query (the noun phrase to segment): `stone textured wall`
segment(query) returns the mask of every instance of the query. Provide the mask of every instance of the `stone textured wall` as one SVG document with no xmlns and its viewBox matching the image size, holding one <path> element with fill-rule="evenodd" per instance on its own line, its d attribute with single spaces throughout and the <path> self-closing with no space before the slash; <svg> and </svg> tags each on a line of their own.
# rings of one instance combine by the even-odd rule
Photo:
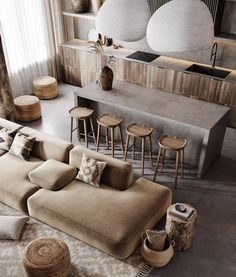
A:
<svg viewBox="0 0 236 277">
<path fill-rule="evenodd" d="M 9 79 L 6 66 L 4 54 L 2 45 L 1 36 L 0 37 L 0 117 L 2 117 L 10 120 L 14 120 L 14 104 L 12 96 L 11 88 L 10 86 Z"/>
</svg>

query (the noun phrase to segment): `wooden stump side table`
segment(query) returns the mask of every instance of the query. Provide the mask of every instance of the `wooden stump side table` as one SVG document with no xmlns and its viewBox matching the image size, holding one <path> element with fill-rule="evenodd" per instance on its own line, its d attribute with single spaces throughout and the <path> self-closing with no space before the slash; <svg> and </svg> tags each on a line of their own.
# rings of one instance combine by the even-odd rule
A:
<svg viewBox="0 0 236 277">
<path fill-rule="evenodd" d="M 165 227 L 168 235 L 170 239 L 175 241 L 175 244 L 174 249 L 177 251 L 185 250 L 191 247 L 194 231 L 194 226 L 196 221 L 197 215 L 197 211 L 191 206 L 187 204 L 183 204 L 190 207 L 194 209 L 194 213 L 188 221 L 181 219 L 180 218 L 170 214 L 170 210 L 174 207 L 175 204 L 169 207 L 167 211 L 166 220 L 166 225 Z"/>
</svg>

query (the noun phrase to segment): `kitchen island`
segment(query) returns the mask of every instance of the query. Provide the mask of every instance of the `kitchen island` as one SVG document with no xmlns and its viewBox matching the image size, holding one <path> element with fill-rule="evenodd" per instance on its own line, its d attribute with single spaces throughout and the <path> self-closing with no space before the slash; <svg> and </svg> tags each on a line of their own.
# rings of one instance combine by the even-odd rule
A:
<svg viewBox="0 0 236 277">
<path fill-rule="evenodd" d="M 86 106 L 95 110 L 95 116 L 105 113 L 111 113 L 124 117 L 123 132 L 130 123 L 140 123 L 148 125 L 154 129 L 153 149 L 157 152 L 157 138 L 164 134 L 180 136 L 188 140 L 185 152 L 185 162 L 193 166 L 197 167 L 197 176 L 201 178 L 220 155 L 221 151 L 229 115 L 229 108 L 222 106 L 201 101 L 194 99 L 182 97 L 174 94 L 155 89 L 151 89 L 138 85 L 120 81 L 114 81 L 112 91 L 103 91 L 98 83 L 92 83 L 82 88 L 78 88 L 75 92 L 75 106 Z"/>
</svg>

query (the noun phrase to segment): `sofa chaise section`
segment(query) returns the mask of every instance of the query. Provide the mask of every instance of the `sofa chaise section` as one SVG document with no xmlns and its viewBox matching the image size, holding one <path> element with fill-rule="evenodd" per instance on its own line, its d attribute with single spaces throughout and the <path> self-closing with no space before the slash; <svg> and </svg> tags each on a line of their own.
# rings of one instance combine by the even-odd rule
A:
<svg viewBox="0 0 236 277">
<path fill-rule="evenodd" d="M 83 152 L 100 160 L 108 160 L 107 170 L 111 171 L 114 176 L 112 177 L 109 173 L 104 171 L 101 188 L 97 188 L 77 180 L 72 181 L 71 183 L 59 191 L 50 191 L 43 189 L 38 191 L 28 199 L 28 207 L 30 215 L 83 241 L 117 258 L 126 258 L 135 250 L 140 240 L 140 234 L 148 228 L 152 228 L 162 217 L 171 203 L 172 196 L 171 191 L 167 188 L 142 178 L 138 179 L 133 185 L 129 185 L 133 175 L 132 168 L 129 164 L 81 147 L 75 147 L 71 152 L 70 159 L 70 163 L 81 163 L 77 155 L 81 156 Z M 117 185 L 117 180 L 125 182 L 115 189 Z"/>
</svg>

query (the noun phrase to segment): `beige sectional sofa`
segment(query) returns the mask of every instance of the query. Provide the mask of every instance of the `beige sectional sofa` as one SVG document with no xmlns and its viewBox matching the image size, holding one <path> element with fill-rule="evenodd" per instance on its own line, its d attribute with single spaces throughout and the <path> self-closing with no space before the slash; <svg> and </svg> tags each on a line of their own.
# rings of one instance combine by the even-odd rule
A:
<svg viewBox="0 0 236 277">
<path fill-rule="evenodd" d="M 117 258 L 125 258 L 133 252 L 139 243 L 141 233 L 148 228 L 152 228 L 166 212 L 167 208 L 171 204 L 172 196 L 171 191 L 165 187 L 142 178 L 133 183 L 133 170 L 130 164 L 79 146 L 74 147 L 68 142 L 46 135 L 27 127 L 23 128 L 19 125 L 15 125 L 11 128 L 20 128 L 21 132 L 35 136 L 36 140 L 30 160 L 25 161 L 4 152 L 0 158 L 0 201 L 26 213 L 87 243 Z M 102 176 L 100 189 L 75 179 L 60 190 L 54 191 L 40 187 L 30 182 L 28 175 L 33 169 L 38 168 L 46 160 L 51 159 L 70 164 L 71 166 L 79 169 L 83 153 L 90 157 L 107 162 L 107 165 Z M 0 127 L 7 124 L 6 120 L 0 119 Z M 12 123 L 9 122 L 9 128 Z"/>
</svg>

